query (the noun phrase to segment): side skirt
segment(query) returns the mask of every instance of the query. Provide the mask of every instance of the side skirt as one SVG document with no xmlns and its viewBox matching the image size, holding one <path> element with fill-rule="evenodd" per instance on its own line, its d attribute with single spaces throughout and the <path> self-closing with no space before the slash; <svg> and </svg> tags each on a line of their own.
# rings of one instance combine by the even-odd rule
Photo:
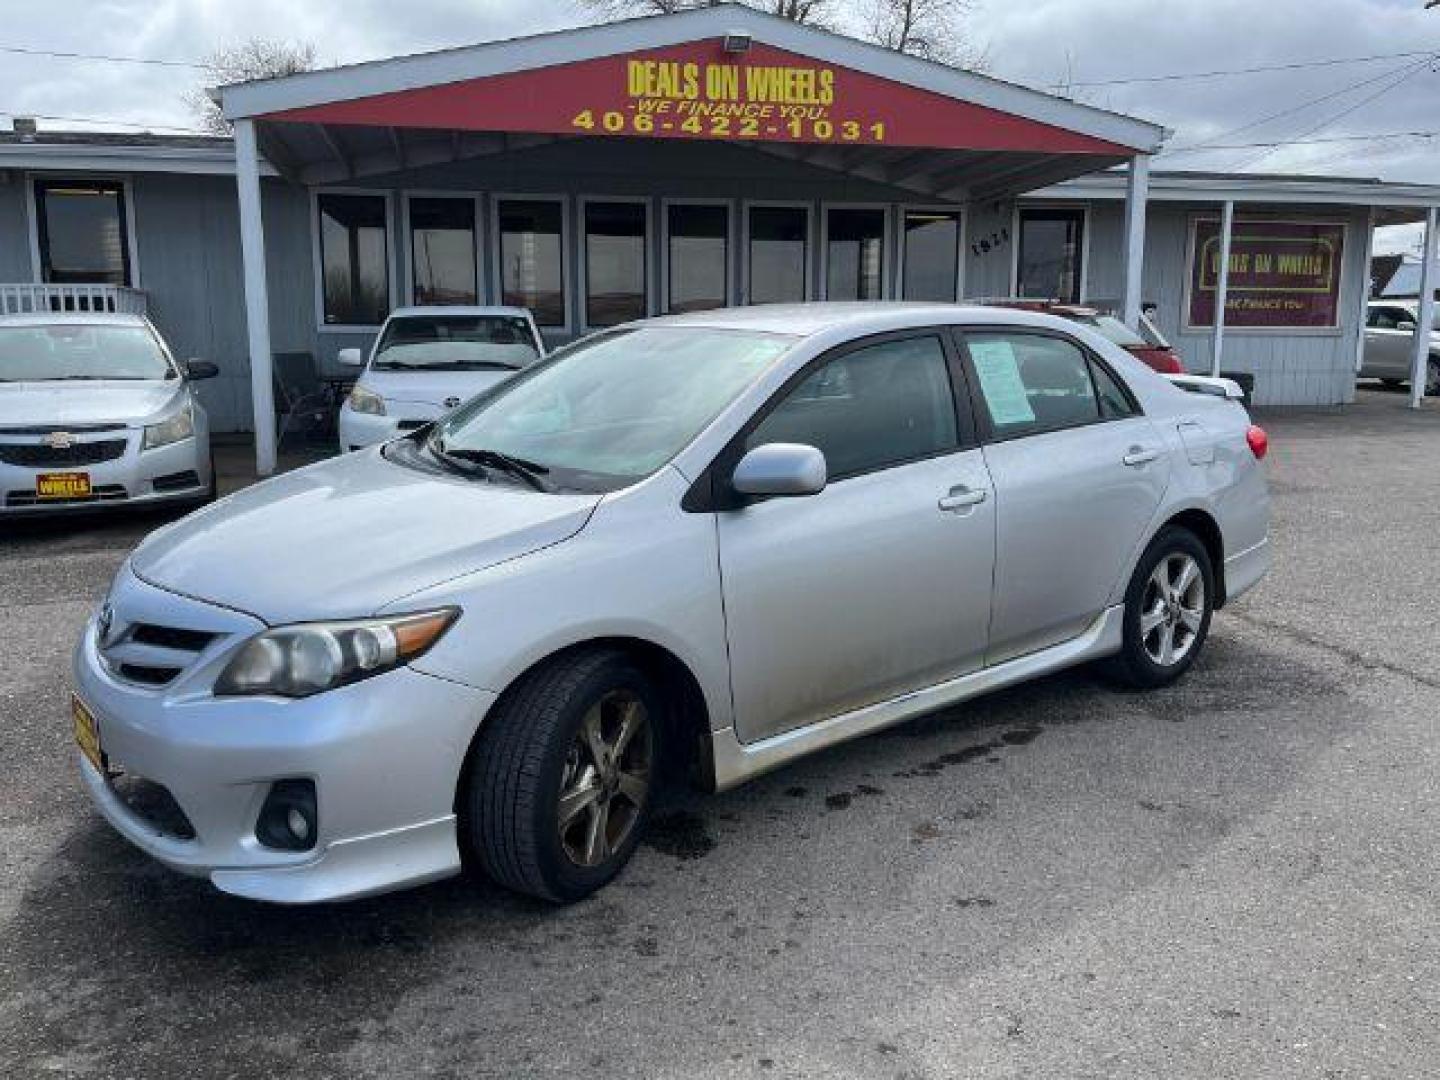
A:
<svg viewBox="0 0 1440 1080">
<path fill-rule="evenodd" d="M 732 726 L 711 733 L 715 791 L 722 791 L 813 752 L 889 727 L 895 723 L 964 701 L 998 689 L 1117 652 L 1123 641 L 1123 604 L 1106 609 L 1078 636 L 1055 646 L 916 691 L 747 744 L 739 742 Z"/>
</svg>

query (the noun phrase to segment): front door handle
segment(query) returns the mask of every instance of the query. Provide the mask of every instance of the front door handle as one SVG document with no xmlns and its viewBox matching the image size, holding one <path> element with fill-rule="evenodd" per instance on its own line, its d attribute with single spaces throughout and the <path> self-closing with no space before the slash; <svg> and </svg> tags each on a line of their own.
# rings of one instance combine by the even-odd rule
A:
<svg viewBox="0 0 1440 1080">
<path fill-rule="evenodd" d="M 1159 456 L 1159 451 L 1154 448 L 1142 447 L 1137 445 L 1131 447 L 1127 453 L 1122 457 L 1122 462 L 1125 466 L 1136 467 L 1156 460 Z"/>
<path fill-rule="evenodd" d="M 978 488 L 970 488 L 964 485 L 956 485 L 946 495 L 938 500 L 938 507 L 941 511 L 948 512 L 959 510 L 980 504 L 987 498 L 986 490 Z"/>
</svg>

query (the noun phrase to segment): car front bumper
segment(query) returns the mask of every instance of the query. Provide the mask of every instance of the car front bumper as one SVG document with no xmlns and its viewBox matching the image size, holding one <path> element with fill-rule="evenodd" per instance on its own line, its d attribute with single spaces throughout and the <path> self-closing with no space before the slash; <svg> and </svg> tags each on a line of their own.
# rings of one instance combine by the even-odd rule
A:
<svg viewBox="0 0 1440 1080">
<path fill-rule="evenodd" d="M 143 429 L 131 429 L 121 432 L 79 436 L 78 442 L 101 441 L 124 438 L 126 445 L 123 454 L 110 460 L 87 464 L 16 465 L 0 459 L 0 516 L 82 511 L 110 507 L 151 505 L 202 500 L 210 491 L 212 472 L 208 438 L 193 436 L 156 449 L 140 450 Z M 38 498 L 38 476 L 48 473 L 84 473 L 89 477 L 91 494 L 86 497 L 55 499 Z M 0 441 L 9 446 L 41 445 L 41 438 L 0 434 Z"/>
<path fill-rule="evenodd" d="M 391 440 L 431 421 L 444 413 L 442 409 L 420 403 L 403 402 L 399 403 L 387 402 L 387 409 L 394 410 L 393 414 L 380 416 L 369 413 L 360 413 L 352 410 L 347 402 L 341 408 L 338 421 L 340 448 L 342 453 L 353 451 Z"/>
<path fill-rule="evenodd" d="M 190 827 L 183 831 L 127 801 L 118 784 L 79 753 L 81 776 L 101 814 L 129 841 L 174 870 L 207 878 L 225 892 L 274 902 L 303 903 L 353 898 L 449 876 L 461 868 L 453 800 L 472 736 L 495 695 L 405 667 L 311 698 L 212 697 L 207 687 L 228 658 L 262 623 L 142 583 L 126 567 L 110 593 L 115 622 L 214 629 L 217 638 L 167 687 L 137 685 L 118 676 L 100 651 L 94 617 L 88 622 L 73 657 L 75 692 L 97 720 L 101 745 L 110 770 L 163 787 Z M 314 782 L 318 810 L 314 847 L 298 852 L 265 847 L 256 836 L 257 819 L 274 782 L 299 779 Z"/>
</svg>

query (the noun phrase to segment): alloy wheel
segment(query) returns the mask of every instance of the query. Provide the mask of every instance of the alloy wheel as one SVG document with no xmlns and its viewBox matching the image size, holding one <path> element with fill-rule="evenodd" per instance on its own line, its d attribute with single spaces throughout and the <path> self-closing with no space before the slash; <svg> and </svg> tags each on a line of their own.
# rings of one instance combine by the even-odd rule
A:
<svg viewBox="0 0 1440 1080">
<path fill-rule="evenodd" d="M 1183 661 L 1197 641 L 1204 620 L 1206 599 L 1204 576 L 1196 559 L 1185 553 L 1173 553 L 1162 558 L 1151 574 L 1142 597 L 1140 620 L 1140 637 L 1146 653 L 1152 662 L 1162 667 L 1171 667 Z"/>
<path fill-rule="evenodd" d="M 629 690 L 616 689 L 602 696 L 586 713 L 566 756 L 558 805 L 557 827 L 564 852 L 574 864 L 585 867 L 600 866 L 624 845 L 639 820 L 648 797 L 652 776 L 653 737 L 646 708 L 640 698 Z"/>
</svg>

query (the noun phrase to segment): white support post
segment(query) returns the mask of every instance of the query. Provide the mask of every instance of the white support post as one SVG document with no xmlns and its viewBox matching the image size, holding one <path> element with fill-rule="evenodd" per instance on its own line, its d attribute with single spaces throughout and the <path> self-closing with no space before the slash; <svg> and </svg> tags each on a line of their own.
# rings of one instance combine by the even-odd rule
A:
<svg viewBox="0 0 1440 1080">
<path fill-rule="evenodd" d="M 1437 286 L 1437 242 L 1437 206 L 1430 206 L 1427 211 L 1422 253 L 1422 262 L 1418 314 L 1415 332 L 1410 385 L 1410 408 L 1420 408 L 1425 395 L 1434 315 L 1434 296 Z"/>
<path fill-rule="evenodd" d="M 259 476 L 268 476 L 274 472 L 276 464 L 276 435 L 265 252 L 257 149 L 253 120 L 241 119 L 234 123 L 234 140 L 245 304 L 249 352 L 256 468 Z"/>
<path fill-rule="evenodd" d="M 1228 296 L 1228 284 L 1234 205 L 1232 200 L 1226 200 L 1222 207 L 1219 262 L 1212 336 L 1211 372 L 1212 377 L 1219 377 L 1223 350 L 1226 308 Z"/>
<path fill-rule="evenodd" d="M 1363 366 L 1366 337 L 1366 331 L 1373 280 L 1371 276 L 1376 222 L 1376 210 L 1373 206 L 1367 213 L 1363 268 L 1358 293 L 1358 306 L 1359 310 L 1354 355 L 1354 371 L 1357 375 Z M 1354 401 L 1352 392 L 1346 401 Z"/>
<path fill-rule="evenodd" d="M 1121 307 L 1121 320 L 1132 329 L 1138 329 L 1141 310 L 1143 282 L 1143 267 L 1150 160 L 1147 154 L 1138 154 L 1129 159 L 1124 227 L 1125 233 L 1125 253 L 1124 282 Z"/>
</svg>

